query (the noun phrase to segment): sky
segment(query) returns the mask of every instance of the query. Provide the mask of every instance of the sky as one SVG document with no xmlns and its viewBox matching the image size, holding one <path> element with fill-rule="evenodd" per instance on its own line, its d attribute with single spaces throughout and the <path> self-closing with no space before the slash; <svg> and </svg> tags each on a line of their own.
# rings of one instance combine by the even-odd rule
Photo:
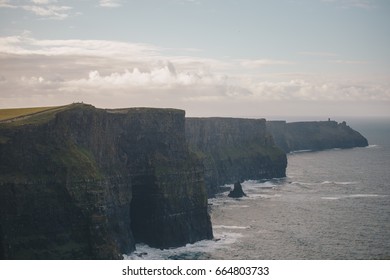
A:
<svg viewBox="0 0 390 280">
<path fill-rule="evenodd" d="M 390 1 L 386 0 L 141 0 L 0 0 L 0 108 L 27 107 L 61 105 L 77 102 L 88 103 L 100 108 L 153 107 L 179 108 L 186 110 L 187 116 L 275 117 L 282 116 L 334 118 L 341 117 L 390 117 Z"/>
</svg>

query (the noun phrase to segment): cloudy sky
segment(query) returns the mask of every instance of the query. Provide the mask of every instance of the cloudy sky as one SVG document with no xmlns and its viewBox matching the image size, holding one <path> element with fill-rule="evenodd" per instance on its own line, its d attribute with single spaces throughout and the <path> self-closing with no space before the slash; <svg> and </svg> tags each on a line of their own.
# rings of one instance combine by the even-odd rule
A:
<svg viewBox="0 0 390 280">
<path fill-rule="evenodd" d="M 78 0 L 0 0 L 0 108 L 58 105 L 81 101 L 103 108 L 145 106 L 183 108 L 189 116 L 318 116 L 323 117 L 354 116 L 390 116 L 390 1 L 385 0 Z"/>
</svg>

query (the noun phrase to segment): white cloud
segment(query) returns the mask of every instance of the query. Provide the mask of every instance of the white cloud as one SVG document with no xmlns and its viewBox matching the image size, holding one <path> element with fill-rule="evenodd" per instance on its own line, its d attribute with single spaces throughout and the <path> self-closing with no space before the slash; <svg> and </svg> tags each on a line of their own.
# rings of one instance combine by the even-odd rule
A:
<svg viewBox="0 0 390 280">
<path fill-rule="evenodd" d="M 283 60 L 262 59 L 248 60 L 250 59 L 239 59 L 241 60 L 237 60 L 241 65 L 242 66 L 248 68 L 255 68 L 267 66 L 276 65 L 285 65 L 292 64 L 292 62 Z"/>
<path fill-rule="evenodd" d="M 10 0 L 0 0 L 0 8 L 16 8 L 16 6 L 12 5 L 10 2 Z"/>
<path fill-rule="evenodd" d="M 105 107 L 116 106 L 163 106 L 185 108 L 197 105 L 199 110 L 212 104 L 218 108 L 225 105 L 230 108 L 236 104 L 245 104 L 254 108 L 256 104 L 267 102 L 281 102 L 287 104 L 294 102 L 344 102 L 348 104 L 352 102 L 381 102 L 388 105 L 390 101 L 390 87 L 388 81 L 374 82 L 357 78 L 345 79 L 330 77 L 319 77 L 311 73 L 291 73 L 277 72 L 274 67 L 269 73 L 267 65 L 276 65 L 286 72 L 284 65 L 291 65 L 290 61 L 263 59 L 232 59 L 222 60 L 193 56 L 179 56 L 167 55 L 164 48 L 152 45 L 98 40 L 38 40 L 32 37 L 30 33 L 26 32 L 20 36 L 0 37 L 0 62 L 2 66 L 0 80 L 0 104 L 16 104 L 34 97 L 37 103 L 52 100 L 63 103 L 81 100 Z M 358 68 L 360 61 L 344 60 L 340 59 L 326 65 L 355 63 Z M 254 72 L 250 70 L 256 67 L 260 68 Z"/>
<path fill-rule="evenodd" d="M 35 4 L 46 4 L 58 2 L 55 0 L 31 0 L 31 2 L 33 2 Z"/>
<path fill-rule="evenodd" d="M 24 32 L 21 36 L 0 37 L 0 52 L 19 55 L 34 55 L 57 56 L 72 55 L 89 56 L 112 57 L 116 57 L 120 56 L 122 59 L 139 57 L 141 59 L 147 57 L 153 57 L 157 52 L 160 49 L 151 45 L 126 43 L 113 41 L 95 40 L 37 40 L 31 37 L 30 32 Z"/>
<path fill-rule="evenodd" d="M 120 3 L 123 1 L 119 0 L 100 0 L 99 2 L 99 6 L 104 7 L 112 8 L 119 7 L 123 4 Z"/>
<path fill-rule="evenodd" d="M 33 76 L 28 78 L 27 78 L 23 76 L 21 78 L 21 82 L 25 84 L 27 84 L 33 86 L 39 84 L 44 84 L 46 82 L 44 78 L 40 76 L 38 77 Z"/>
<path fill-rule="evenodd" d="M 63 5 L 54 5 L 58 2 L 55 0 L 33 0 L 29 1 L 25 0 L 23 1 L 13 2 L 5 0 L 0 0 L 0 8 L 6 8 L 21 9 L 32 13 L 38 16 L 43 19 L 63 20 L 67 18 L 71 15 L 70 11 L 73 9 L 72 7 Z"/>
<path fill-rule="evenodd" d="M 157 89 L 162 87 L 167 88 L 172 88 L 176 86 L 212 85 L 224 85 L 226 82 L 223 76 L 215 75 L 199 71 L 200 72 L 177 72 L 171 62 L 167 65 L 159 68 L 154 68 L 149 71 L 142 71 L 135 67 L 132 71 L 125 69 L 123 73 L 115 72 L 105 76 L 102 76 L 97 70 L 89 72 L 88 79 L 83 79 L 71 82 L 81 85 L 88 85 L 94 87 L 99 87 L 103 86 L 108 87 L 144 87 L 155 88 Z"/>
<path fill-rule="evenodd" d="M 248 86 L 254 93 L 256 97 L 265 100 L 292 100 L 311 101 L 348 101 L 352 102 L 373 100 L 390 102 L 390 89 L 386 86 L 375 85 L 364 83 L 346 83 L 326 81 L 322 82 L 317 82 L 305 80 L 291 80 L 284 82 L 262 82 L 254 83 Z"/>
<path fill-rule="evenodd" d="M 67 18 L 70 14 L 69 15 L 69 10 L 72 10 L 72 7 L 66 6 L 58 6 L 54 5 L 42 6 L 33 5 L 29 6 L 28 5 L 20 7 L 25 10 L 33 13 L 44 18 L 51 19 L 55 19 L 62 20 Z"/>
</svg>

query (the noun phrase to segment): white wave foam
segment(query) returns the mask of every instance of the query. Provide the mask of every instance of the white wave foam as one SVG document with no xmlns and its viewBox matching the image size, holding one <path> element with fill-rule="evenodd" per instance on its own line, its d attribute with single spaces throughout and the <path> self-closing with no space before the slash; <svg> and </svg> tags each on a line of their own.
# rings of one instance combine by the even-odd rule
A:
<svg viewBox="0 0 390 280">
<path fill-rule="evenodd" d="M 386 197 L 387 195 L 370 194 L 369 194 L 355 194 L 347 196 L 353 198 L 358 198 L 373 197 Z"/>
<path fill-rule="evenodd" d="M 248 229 L 251 227 L 245 226 L 235 226 L 219 225 L 213 225 L 213 229 Z"/>
<path fill-rule="evenodd" d="M 328 181 L 325 181 L 321 182 L 321 184 L 332 184 L 334 182 Z"/>
<path fill-rule="evenodd" d="M 243 188 L 257 188 L 255 189 L 262 188 L 271 188 L 277 186 L 270 181 L 261 182 L 255 181 L 246 181 L 242 183 Z"/>
<path fill-rule="evenodd" d="M 136 251 L 128 255 L 123 255 L 124 259 L 137 260 L 150 260 L 169 259 L 171 256 L 183 254 L 187 254 L 199 252 L 207 252 L 208 248 L 213 245 L 216 241 L 208 240 L 203 240 L 205 241 L 200 241 L 193 244 L 187 244 L 186 246 L 170 249 L 161 249 L 153 248 L 145 244 L 136 244 Z"/>
<path fill-rule="evenodd" d="M 364 148 L 377 148 L 381 146 L 374 144 L 370 145 L 369 145 Z"/>
<path fill-rule="evenodd" d="M 387 197 L 387 195 L 371 194 L 352 194 L 350 195 L 343 195 L 337 196 L 321 197 L 321 199 L 330 200 L 335 200 L 351 198 L 364 198 L 381 197 Z"/>
<path fill-rule="evenodd" d="M 204 255 L 225 246 L 230 245 L 234 243 L 244 235 L 234 232 L 223 232 L 219 234 L 215 233 L 214 232 L 215 240 L 204 240 L 197 242 L 193 244 L 188 244 L 185 246 L 169 249 L 161 249 L 153 248 L 145 244 L 136 244 L 136 251 L 128 255 L 124 254 L 123 256 L 125 260 L 156 260 L 171 259 L 177 256 L 183 255 L 190 256 Z"/>
<path fill-rule="evenodd" d="M 252 185 L 259 184 L 259 181 L 255 180 L 247 180 L 243 182 L 243 184 Z"/>
<path fill-rule="evenodd" d="M 289 152 L 291 154 L 299 153 L 312 152 L 312 150 L 297 150 Z"/>
<path fill-rule="evenodd" d="M 354 181 L 348 182 L 349 181 L 345 182 L 334 182 L 335 184 L 342 185 L 349 185 L 356 184 L 359 182 L 352 182 Z"/>
<path fill-rule="evenodd" d="M 247 205 L 232 205 L 229 207 L 234 208 L 247 208 L 251 206 Z"/>
<path fill-rule="evenodd" d="M 253 193 L 248 195 L 245 197 L 240 198 L 245 201 L 246 200 L 254 200 L 259 198 L 264 199 L 268 199 L 275 198 L 283 196 L 279 194 L 266 194 L 260 193 L 262 194 L 257 193 Z"/>
<path fill-rule="evenodd" d="M 319 184 L 330 184 L 343 185 L 347 185 L 356 184 L 359 182 L 351 182 L 353 181 L 349 182 L 350 181 L 345 182 L 329 181 L 324 181 Z"/>
<path fill-rule="evenodd" d="M 337 200 L 343 198 L 341 197 L 321 197 L 321 199 L 328 200 Z"/>
<path fill-rule="evenodd" d="M 289 184 L 298 185 L 310 185 L 308 186 L 312 185 L 316 185 L 316 183 L 301 182 L 297 181 L 294 181 Z"/>
</svg>

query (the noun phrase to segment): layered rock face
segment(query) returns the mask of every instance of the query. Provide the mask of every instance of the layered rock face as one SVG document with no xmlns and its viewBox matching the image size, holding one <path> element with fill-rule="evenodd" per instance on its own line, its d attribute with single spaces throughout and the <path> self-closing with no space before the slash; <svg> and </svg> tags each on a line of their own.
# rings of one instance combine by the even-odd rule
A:
<svg viewBox="0 0 390 280">
<path fill-rule="evenodd" d="M 172 110 L 154 109 L 147 113 L 151 109 L 133 109 L 126 113 L 130 127 L 123 138 L 122 149 L 131 152 L 126 154 L 128 158 L 126 162 L 128 167 L 131 171 L 133 198 L 131 205 L 132 228 L 136 241 L 143 242 L 155 247 L 165 248 L 178 246 L 204 239 L 212 239 L 211 223 L 207 210 L 207 195 L 204 183 L 202 166 L 196 157 L 189 152 L 185 137 L 185 113 L 181 110 Z"/>
<path fill-rule="evenodd" d="M 251 179 L 263 179 L 281 177 L 285 176 L 287 162 L 285 153 L 275 146 L 272 136 L 268 135 L 264 119 L 215 118 L 186 118 L 186 132 L 187 140 L 191 149 L 201 158 L 205 172 L 205 180 L 209 196 L 214 196 L 218 191 L 218 187 L 225 184 L 239 182 Z"/>
<path fill-rule="evenodd" d="M 267 121 L 267 129 L 272 135 L 277 145 L 286 152 L 301 150 L 321 150 L 335 148 L 341 148 L 364 147 L 368 145 L 368 140 L 358 132 L 349 127 L 345 122 L 339 123 L 335 121 L 322 121 L 285 123 L 285 121 Z"/>
<path fill-rule="evenodd" d="M 6 259 L 116 259 L 134 250 L 136 241 L 142 241 L 153 246 L 164 248 L 181 245 L 203 239 L 212 238 L 211 222 L 207 212 L 207 197 L 199 162 L 188 152 L 184 132 L 184 110 L 145 109 L 103 110 L 86 105 L 75 104 L 58 111 L 46 113 L 13 122 L 0 124 L 0 257 Z"/>
</svg>

